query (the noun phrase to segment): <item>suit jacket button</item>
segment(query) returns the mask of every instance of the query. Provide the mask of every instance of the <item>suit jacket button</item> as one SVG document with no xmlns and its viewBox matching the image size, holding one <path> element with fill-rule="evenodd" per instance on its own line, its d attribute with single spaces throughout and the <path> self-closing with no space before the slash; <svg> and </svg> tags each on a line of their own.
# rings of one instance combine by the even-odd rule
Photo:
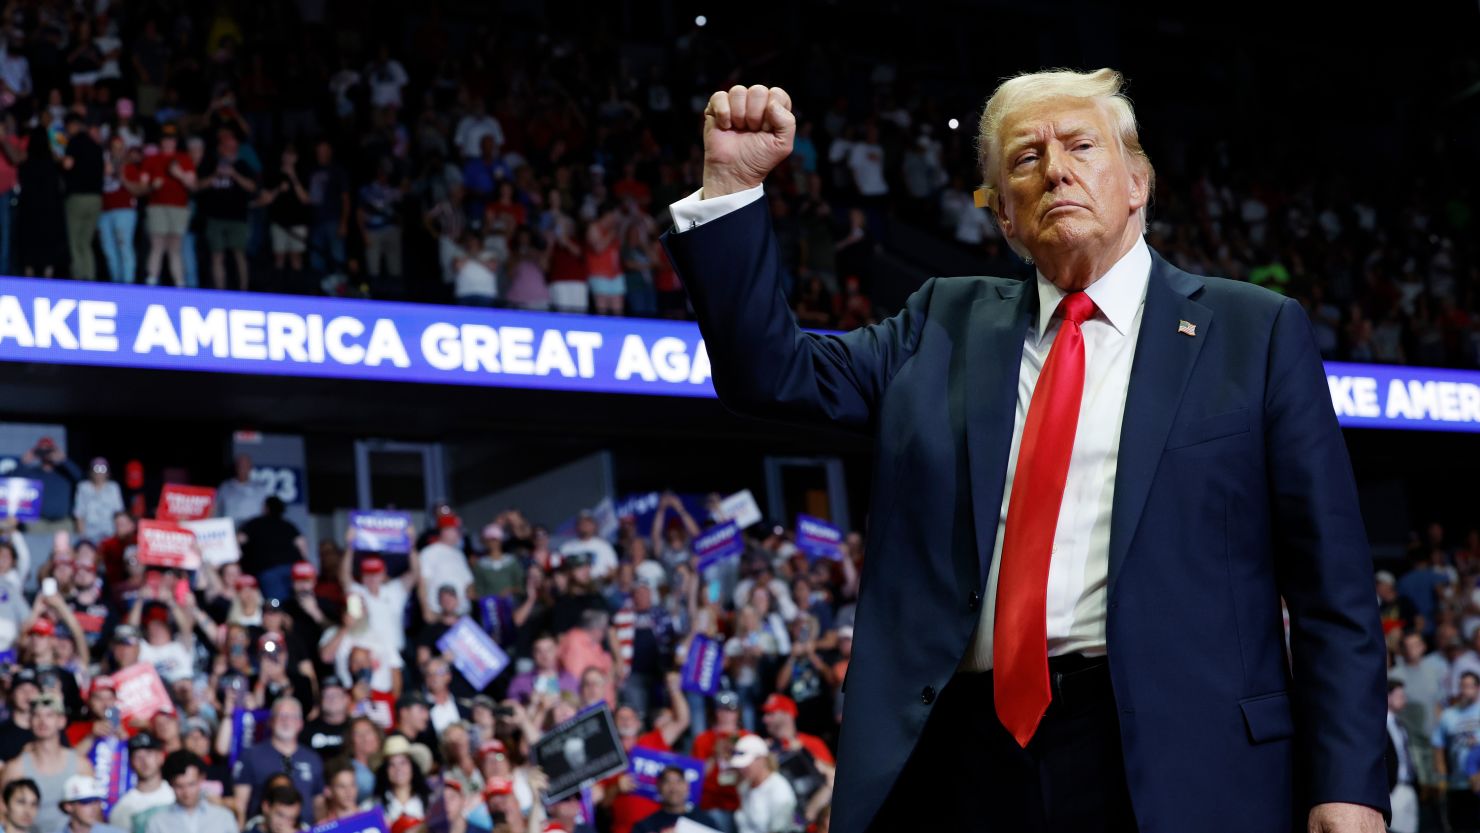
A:
<svg viewBox="0 0 1480 833">
<path fill-rule="evenodd" d="M 973 591 L 970 595 L 968 601 L 968 608 L 972 611 L 976 611 L 980 607 L 981 597 L 978 592 Z"/>
<path fill-rule="evenodd" d="M 936 692 L 933 687 L 928 685 L 923 688 L 921 695 L 921 700 L 924 705 L 931 705 L 934 701 L 936 697 Z"/>
</svg>

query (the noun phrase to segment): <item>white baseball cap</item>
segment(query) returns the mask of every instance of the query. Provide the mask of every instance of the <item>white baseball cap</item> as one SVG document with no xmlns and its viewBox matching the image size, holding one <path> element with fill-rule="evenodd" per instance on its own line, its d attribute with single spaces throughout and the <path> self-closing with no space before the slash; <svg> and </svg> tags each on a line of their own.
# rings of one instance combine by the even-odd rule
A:
<svg viewBox="0 0 1480 833">
<path fill-rule="evenodd" d="M 763 739 L 755 735 L 746 735 L 736 741 L 732 754 L 729 760 L 729 767 L 736 769 L 741 769 L 746 767 L 756 760 L 769 755 L 770 751 L 769 747 Z"/>
<path fill-rule="evenodd" d="M 63 796 L 60 803 L 93 801 L 104 800 L 107 796 L 93 777 L 81 775 L 75 775 L 70 777 L 65 781 L 63 789 Z"/>
</svg>

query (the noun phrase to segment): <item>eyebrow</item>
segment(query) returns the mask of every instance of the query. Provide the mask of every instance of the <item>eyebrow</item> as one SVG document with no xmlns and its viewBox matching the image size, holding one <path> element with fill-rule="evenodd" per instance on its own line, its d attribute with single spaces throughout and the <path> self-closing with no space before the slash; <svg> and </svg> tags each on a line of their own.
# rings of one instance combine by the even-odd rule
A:
<svg viewBox="0 0 1480 833">
<path fill-rule="evenodd" d="M 1094 126 L 1086 123 L 1071 123 L 1063 130 L 1058 132 L 1060 136 L 1067 139 L 1090 135 L 1099 136 L 1099 131 Z M 1024 130 L 1008 141 L 1005 147 L 1006 152 L 1015 153 L 1023 148 L 1032 146 L 1038 142 L 1035 134 Z"/>
</svg>

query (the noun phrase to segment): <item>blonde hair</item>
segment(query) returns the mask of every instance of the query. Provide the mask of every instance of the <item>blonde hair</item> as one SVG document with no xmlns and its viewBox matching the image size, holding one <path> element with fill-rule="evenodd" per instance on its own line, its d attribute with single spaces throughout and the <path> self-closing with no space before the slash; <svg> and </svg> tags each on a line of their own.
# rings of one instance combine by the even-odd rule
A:
<svg viewBox="0 0 1480 833">
<path fill-rule="evenodd" d="M 979 203 L 995 209 L 1001 195 L 998 179 L 1002 146 L 1000 131 L 1008 116 L 1024 107 L 1057 98 L 1068 98 L 1094 101 L 1106 109 L 1129 165 L 1145 174 L 1148 199 L 1138 212 L 1143 235 L 1147 227 L 1147 209 L 1150 194 L 1154 192 L 1155 171 L 1139 140 L 1138 128 L 1132 104 L 1124 92 L 1125 81 L 1121 73 L 1107 67 L 1085 74 L 1067 69 L 1055 69 L 1017 75 L 1002 82 L 986 102 L 980 121 L 977 141 L 979 164 L 983 179 Z M 1007 240 L 1009 246 L 1018 254 L 1031 262 L 1031 256 L 1019 241 Z M 992 218 L 1000 223 L 994 209 Z"/>
</svg>

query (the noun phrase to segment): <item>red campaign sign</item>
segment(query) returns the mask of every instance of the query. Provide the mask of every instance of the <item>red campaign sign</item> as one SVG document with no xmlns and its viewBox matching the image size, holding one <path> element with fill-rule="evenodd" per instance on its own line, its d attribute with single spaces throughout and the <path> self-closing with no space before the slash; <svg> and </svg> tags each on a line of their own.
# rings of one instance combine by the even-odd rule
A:
<svg viewBox="0 0 1480 833">
<path fill-rule="evenodd" d="M 134 718 L 148 719 L 158 712 L 171 709 L 172 705 L 167 691 L 153 665 L 141 662 L 117 672 L 112 675 L 116 690 L 116 702 L 124 722 Z"/>
<path fill-rule="evenodd" d="M 201 558 L 194 534 L 189 530 L 174 523 L 145 519 L 138 522 L 137 539 L 137 559 L 144 565 L 167 569 L 196 570 L 201 567 Z"/>
<path fill-rule="evenodd" d="M 217 492 L 214 488 L 173 484 L 165 484 L 162 490 L 160 499 L 155 515 L 159 520 L 176 521 L 202 520 L 212 516 Z"/>
</svg>

